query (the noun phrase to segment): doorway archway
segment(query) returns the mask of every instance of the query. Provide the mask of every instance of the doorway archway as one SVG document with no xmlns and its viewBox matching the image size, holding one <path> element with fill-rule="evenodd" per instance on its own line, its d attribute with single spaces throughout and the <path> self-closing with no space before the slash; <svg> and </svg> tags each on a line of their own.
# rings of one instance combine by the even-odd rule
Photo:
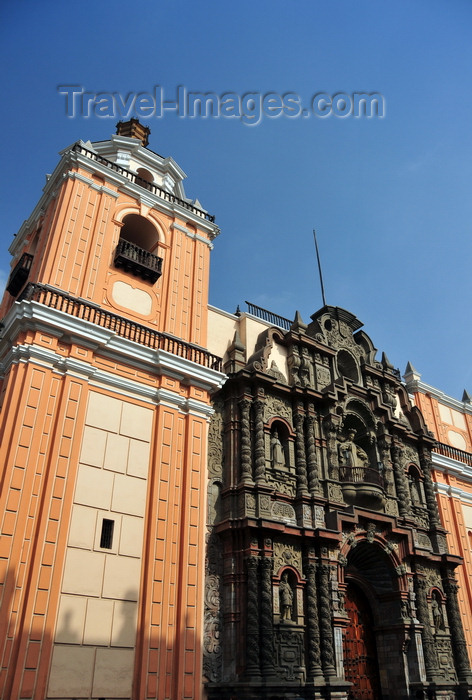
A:
<svg viewBox="0 0 472 700">
<path fill-rule="evenodd" d="M 349 692 L 348 697 L 353 700 L 381 700 L 381 696 L 379 669 L 375 636 L 373 615 L 367 598 L 360 588 L 353 583 L 349 583 L 346 590 L 345 601 L 345 606 L 349 621 L 344 638 L 344 655 L 345 679 L 353 684 Z"/>
</svg>

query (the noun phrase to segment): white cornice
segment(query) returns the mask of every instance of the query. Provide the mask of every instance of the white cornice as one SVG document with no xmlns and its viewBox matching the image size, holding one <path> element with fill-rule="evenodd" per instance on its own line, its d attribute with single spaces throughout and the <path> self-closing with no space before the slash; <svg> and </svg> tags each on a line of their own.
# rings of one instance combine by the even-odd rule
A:
<svg viewBox="0 0 472 700">
<path fill-rule="evenodd" d="M 12 346 L 0 366 L 0 371 L 3 377 L 12 364 L 29 363 L 49 368 L 56 374 L 71 376 L 86 382 L 90 387 L 114 389 L 121 397 L 125 396 L 147 402 L 153 405 L 164 405 L 176 409 L 183 413 L 196 415 L 208 421 L 213 413 L 213 408 L 209 405 L 195 399 L 188 399 L 175 392 L 164 389 L 158 389 L 136 380 L 132 380 L 94 367 L 84 361 L 70 358 L 66 358 L 53 351 L 43 347 L 25 344 Z"/>
<path fill-rule="evenodd" d="M 103 185 L 99 185 L 91 179 L 84 176 L 79 173 L 69 171 L 66 175 L 67 178 L 72 179 L 78 180 L 88 185 L 90 188 L 102 193 L 109 195 L 115 198 L 119 198 L 119 193 Z"/>
<path fill-rule="evenodd" d="M 434 469 L 446 474 L 452 474 L 457 478 L 472 484 L 472 467 L 465 463 L 445 456 L 433 451 L 432 454 L 432 464 Z"/>
<path fill-rule="evenodd" d="M 201 365 L 163 350 L 156 350 L 126 339 L 107 329 L 35 302 L 23 301 L 14 303 L 4 320 L 3 341 L 0 345 L 0 361 L 5 364 L 18 333 L 31 328 L 48 332 L 67 341 L 75 341 L 103 356 L 124 362 L 141 370 L 170 376 L 186 384 L 191 384 L 211 392 L 216 390 L 224 384 L 226 377 L 223 373 Z M 58 360 L 65 361 L 61 356 L 57 355 Z"/>
<path fill-rule="evenodd" d="M 472 415 L 472 406 L 467 402 L 461 401 L 447 395 L 438 389 L 427 384 L 419 380 L 411 380 L 406 383 L 406 388 L 411 394 L 418 393 L 429 395 L 438 400 L 440 403 L 460 412 Z"/>
<path fill-rule="evenodd" d="M 472 493 L 466 491 L 457 487 L 453 487 L 449 485 L 441 483 L 435 483 L 435 490 L 439 496 L 440 495 L 445 496 L 449 498 L 455 498 L 468 505 L 472 505 Z"/>
</svg>

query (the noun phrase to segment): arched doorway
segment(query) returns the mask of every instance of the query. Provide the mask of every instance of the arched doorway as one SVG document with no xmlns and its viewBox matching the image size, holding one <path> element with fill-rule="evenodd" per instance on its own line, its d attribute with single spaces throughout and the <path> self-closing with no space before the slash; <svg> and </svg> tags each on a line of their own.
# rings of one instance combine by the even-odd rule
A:
<svg viewBox="0 0 472 700">
<path fill-rule="evenodd" d="M 345 606 L 349 619 L 349 623 L 344 638 L 344 664 L 346 680 L 354 684 L 349 692 L 348 697 L 354 700 L 381 700 L 379 672 L 375 638 L 373 628 L 373 618 L 369 603 L 363 592 L 355 584 L 349 583 L 347 587 L 345 598 Z"/>
</svg>

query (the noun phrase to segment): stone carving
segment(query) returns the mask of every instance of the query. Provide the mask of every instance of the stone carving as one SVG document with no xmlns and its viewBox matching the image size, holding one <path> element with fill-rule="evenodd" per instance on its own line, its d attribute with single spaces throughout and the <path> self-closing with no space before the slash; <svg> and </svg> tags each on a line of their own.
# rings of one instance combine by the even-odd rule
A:
<svg viewBox="0 0 472 700">
<path fill-rule="evenodd" d="M 304 636 L 302 631 L 292 630 L 290 628 L 280 627 L 277 631 L 276 639 L 277 657 L 277 663 L 278 671 L 286 681 L 295 681 L 304 678 Z"/>
<path fill-rule="evenodd" d="M 246 559 L 247 571 L 247 605 L 246 609 L 247 617 L 246 661 L 246 671 L 253 675 L 260 675 L 259 616 L 258 574 L 259 557 L 251 556 Z"/>
<path fill-rule="evenodd" d="M 263 482 L 265 479 L 265 458 L 264 435 L 264 422 L 263 418 L 264 414 L 264 401 L 259 399 L 254 402 L 254 432 L 255 436 L 254 443 L 255 479 L 256 482 Z"/>
<path fill-rule="evenodd" d="M 320 365 L 316 365 L 316 383 L 318 389 L 323 389 L 331 383 L 331 373 L 329 369 Z"/>
<path fill-rule="evenodd" d="M 282 568 L 288 565 L 300 571 L 302 567 L 301 547 L 296 545 L 274 542 L 274 569 L 276 573 Z"/>
<path fill-rule="evenodd" d="M 328 488 L 328 498 L 333 501 L 339 503 L 344 503 L 344 501 L 341 486 L 335 483 L 329 483 Z"/>
<path fill-rule="evenodd" d="M 272 473 L 267 473 L 266 478 L 267 482 L 278 492 L 282 494 L 294 497 L 296 493 L 296 481 L 295 477 L 290 474 L 285 474 L 280 478 L 276 478 Z"/>
<path fill-rule="evenodd" d="M 274 359 L 271 363 L 271 364 L 270 368 L 267 373 L 272 376 L 276 378 L 279 382 L 286 384 L 287 382 L 286 378 L 282 372 L 279 369 Z"/>
<path fill-rule="evenodd" d="M 251 401 L 247 399 L 243 399 L 239 401 L 240 419 L 240 462 L 241 480 L 244 481 L 252 482 L 251 448 L 250 414 Z"/>
<path fill-rule="evenodd" d="M 293 605 L 294 595 L 288 579 L 288 572 L 284 572 L 279 586 L 280 608 L 280 617 L 281 621 L 292 621 L 293 617 Z"/>
<path fill-rule="evenodd" d="M 431 608 L 433 620 L 434 629 L 436 633 L 440 632 L 445 630 L 445 626 L 441 603 L 438 599 L 437 595 L 433 594 L 431 602 Z"/>
<path fill-rule="evenodd" d="M 281 417 L 287 419 L 290 423 L 292 416 L 292 414 L 290 402 L 281 399 L 273 396 L 267 396 L 264 407 L 264 419 L 267 423 L 272 417 Z"/>
<path fill-rule="evenodd" d="M 271 464 L 274 469 L 285 468 L 286 464 L 286 459 L 284 449 L 279 436 L 277 430 L 274 430 L 271 435 L 270 442 L 271 450 L 270 448 L 271 456 Z"/>
<path fill-rule="evenodd" d="M 294 508 L 289 504 L 279 501 L 273 502 L 271 513 L 273 518 L 279 520 L 289 522 L 296 525 L 296 514 Z"/>
<path fill-rule="evenodd" d="M 348 429 L 346 436 L 338 438 L 338 451 L 339 465 L 346 467 L 363 467 L 365 468 L 369 466 L 369 459 L 367 454 L 360 446 L 355 443 L 354 439 L 356 435 L 356 430 L 352 429 Z"/>
<path fill-rule="evenodd" d="M 214 412 L 210 420 L 208 432 L 208 468 L 210 476 L 216 478 L 222 478 L 223 466 L 223 441 L 222 437 L 223 433 L 223 401 L 217 401 L 214 405 Z"/>
<path fill-rule="evenodd" d="M 336 674 L 335 665 L 333 639 L 332 617 L 329 590 L 330 568 L 328 564 L 320 564 L 318 568 L 319 582 L 318 587 L 320 599 L 320 626 L 321 656 L 322 664 L 324 671 L 327 676 L 333 676 Z"/>
<path fill-rule="evenodd" d="M 215 682 L 221 679 L 221 661 L 222 653 L 220 639 L 222 624 L 221 597 L 222 558 L 221 545 L 216 535 L 210 534 L 207 538 L 207 543 L 205 567 L 204 627 L 203 638 L 203 672 L 208 680 Z"/>
<path fill-rule="evenodd" d="M 261 627 L 261 658 L 263 673 L 266 674 L 270 673 L 274 665 L 273 625 L 272 604 L 272 587 L 271 583 L 272 565 L 273 563 L 271 558 L 265 557 L 261 559 Z"/>
<path fill-rule="evenodd" d="M 304 417 L 299 413 L 294 414 L 294 421 L 296 432 L 296 464 L 297 486 L 297 493 L 304 494 L 308 494 L 308 489 L 305 448 L 304 431 Z"/>
</svg>

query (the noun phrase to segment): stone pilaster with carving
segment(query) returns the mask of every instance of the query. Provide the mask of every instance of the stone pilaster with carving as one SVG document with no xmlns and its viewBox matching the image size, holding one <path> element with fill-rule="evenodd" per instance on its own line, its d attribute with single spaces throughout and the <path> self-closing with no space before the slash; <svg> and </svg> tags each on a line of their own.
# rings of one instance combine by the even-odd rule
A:
<svg viewBox="0 0 472 700">
<path fill-rule="evenodd" d="M 328 677 L 332 677 L 336 675 L 334 651 L 334 646 L 331 609 L 330 600 L 330 590 L 329 586 L 330 578 L 330 565 L 322 563 L 318 565 L 318 576 L 320 623 L 321 660 L 324 673 Z"/>
<path fill-rule="evenodd" d="M 408 517 L 411 511 L 411 503 L 410 499 L 407 479 L 405 473 L 403 462 L 403 451 L 399 445 L 394 445 L 392 449 L 393 467 L 397 494 L 399 502 L 399 512 L 401 517 Z"/>
<path fill-rule="evenodd" d="M 296 434 L 295 440 L 296 460 L 297 493 L 297 495 L 308 495 L 308 491 L 307 470 L 305 449 L 304 426 L 304 416 L 297 410 L 294 414 L 294 423 Z"/>
<path fill-rule="evenodd" d="M 319 627 L 319 622 L 316 579 L 316 566 L 313 562 L 305 565 L 306 586 L 307 634 L 308 639 L 307 652 L 307 673 L 310 680 L 319 682 L 323 677 L 323 673 L 321 663 L 321 657 Z"/>
<path fill-rule="evenodd" d="M 310 412 L 306 417 L 305 422 L 306 452 L 308 479 L 309 492 L 313 495 L 319 494 L 320 489 L 316 451 L 314 430 L 315 420 L 314 415 Z"/>
<path fill-rule="evenodd" d="M 431 528 L 435 528 L 440 527 L 440 521 L 438 508 L 431 474 L 432 464 L 430 451 L 423 449 L 420 453 L 420 461 L 424 479 L 424 488 L 426 503 L 427 503 L 429 519 Z"/>
<path fill-rule="evenodd" d="M 446 595 L 446 609 L 449 622 L 453 652 L 456 662 L 456 669 L 460 681 L 471 683 L 472 677 L 468 655 L 466 642 L 457 598 L 458 586 L 453 571 L 448 571 L 443 579 L 444 591 Z"/>
<path fill-rule="evenodd" d="M 258 398 L 254 403 L 254 451 L 255 473 L 255 479 L 256 483 L 264 483 L 266 474 L 265 449 L 264 426 L 264 401 Z"/>
<path fill-rule="evenodd" d="M 242 482 L 252 484 L 253 482 L 252 476 L 251 441 L 250 416 L 251 400 L 244 398 L 239 401 L 240 421 L 240 478 Z"/>
<path fill-rule="evenodd" d="M 428 679 L 433 681 L 438 672 L 438 662 L 434 639 L 431 628 L 427 597 L 428 584 L 426 580 L 417 576 L 415 581 L 416 601 L 416 605 L 418 618 L 423 627 L 422 636 L 425 666 Z"/>
<path fill-rule="evenodd" d="M 339 478 L 339 469 L 336 440 L 338 429 L 337 423 L 332 419 L 334 418 L 330 415 L 324 419 L 323 426 L 327 441 L 328 474 L 331 479 L 338 480 Z"/>
<path fill-rule="evenodd" d="M 300 368 L 301 362 L 298 349 L 295 345 L 292 345 L 289 351 L 287 360 L 290 373 L 291 377 L 291 381 L 293 385 L 298 386 L 301 384 L 300 375 Z"/>
<path fill-rule="evenodd" d="M 272 676 L 274 672 L 274 641 L 273 618 L 272 587 L 272 575 L 273 561 L 271 557 L 263 557 L 260 562 L 261 572 L 261 661 L 263 677 Z"/>
<path fill-rule="evenodd" d="M 255 556 L 246 557 L 247 577 L 246 636 L 246 676 L 251 677 L 260 676 L 260 655 L 259 632 L 259 596 L 258 592 L 259 566 L 259 558 Z"/>
<path fill-rule="evenodd" d="M 222 557 L 221 546 L 216 534 L 212 533 L 207 536 L 207 548 L 205 566 L 205 588 L 204 611 L 203 656 L 203 672 L 208 681 L 215 682 L 221 680 L 222 660 L 222 650 L 221 646 L 222 626 L 221 596 L 220 592 L 222 575 Z"/>
</svg>

